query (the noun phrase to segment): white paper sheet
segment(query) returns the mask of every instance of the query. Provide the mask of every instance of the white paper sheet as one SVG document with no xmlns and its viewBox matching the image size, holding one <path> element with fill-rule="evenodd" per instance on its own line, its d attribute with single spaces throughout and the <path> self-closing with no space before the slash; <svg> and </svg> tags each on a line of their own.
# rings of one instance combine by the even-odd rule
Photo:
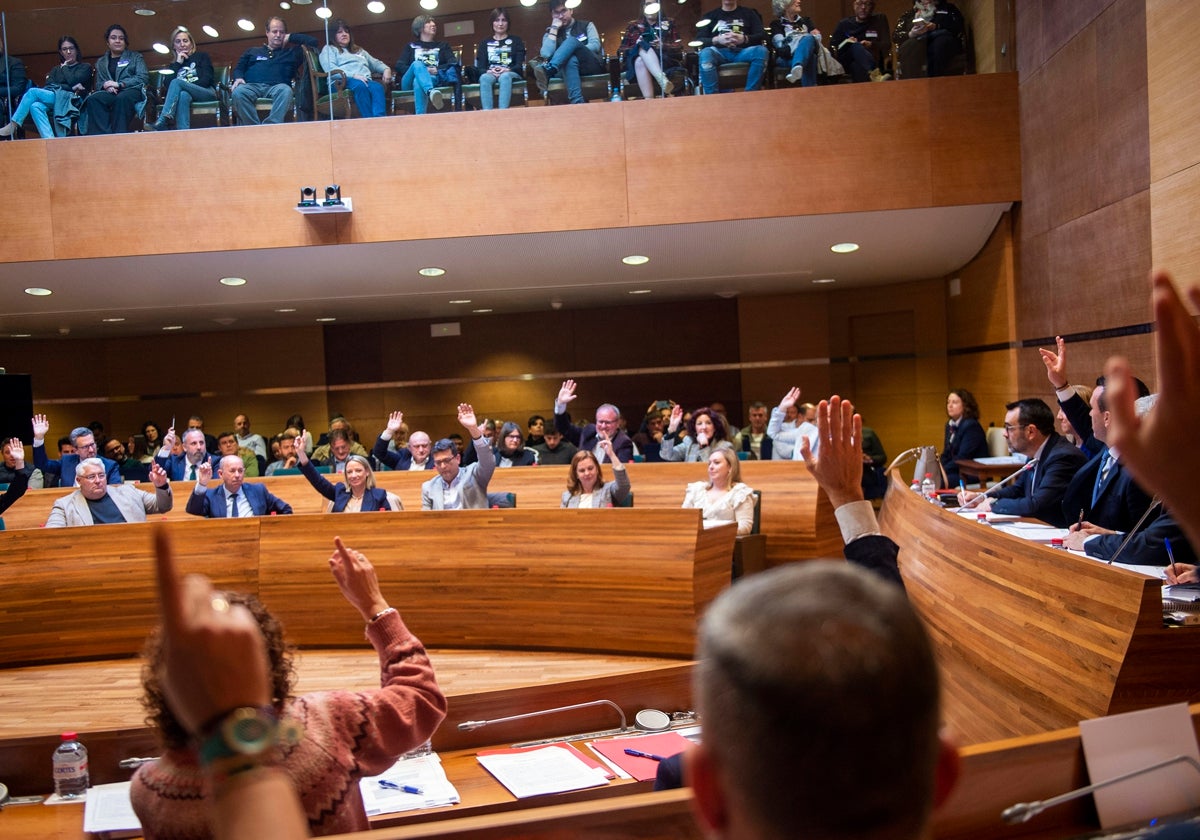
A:
<svg viewBox="0 0 1200 840">
<path fill-rule="evenodd" d="M 518 753 L 478 756 L 478 761 L 517 798 L 521 798 L 588 788 L 607 784 L 608 780 L 594 768 L 590 767 L 569 751 L 555 746 L 548 746 L 541 749 Z"/>
</svg>

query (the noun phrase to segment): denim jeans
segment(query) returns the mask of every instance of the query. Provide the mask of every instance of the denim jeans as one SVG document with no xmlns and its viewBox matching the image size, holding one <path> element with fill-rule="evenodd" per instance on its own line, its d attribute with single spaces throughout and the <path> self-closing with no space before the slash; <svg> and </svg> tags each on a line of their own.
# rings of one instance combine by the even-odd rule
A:
<svg viewBox="0 0 1200 840">
<path fill-rule="evenodd" d="M 162 127 L 170 116 L 174 118 L 177 128 L 185 130 L 190 128 L 191 105 L 193 100 L 210 101 L 217 99 L 214 88 L 205 88 L 187 81 L 180 77 L 175 77 L 169 84 L 167 94 L 157 120 L 157 125 Z"/>
<path fill-rule="evenodd" d="M 700 72 L 701 84 L 704 94 L 718 93 L 717 71 L 720 65 L 726 62 L 750 62 L 745 91 L 757 90 L 761 88 L 767 57 L 766 46 L 758 45 L 739 49 L 711 47 L 704 48 L 700 54 Z"/>
<path fill-rule="evenodd" d="M 16 110 L 10 120 L 20 126 L 31 113 L 40 136 L 45 139 L 49 139 L 55 136 L 51 123 L 50 115 L 53 111 L 55 96 L 54 91 L 41 88 L 30 88 L 23 96 Z"/>
<path fill-rule="evenodd" d="M 499 89 L 499 109 L 506 109 L 510 106 L 513 83 L 521 80 L 521 76 L 517 73 L 510 70 L 497 77 L 489 73 L 481 74 L 479 84 L 481 105 L 483 110 L 493 109 L 494 87 Z"/>
<path fill-rule="evenodd" d="M 257 98 L 271 98 L 272 106 L 267 119 L 261 120 L 261 124 L 279 124 L 283 122 L 294 101 L 294 94 L 290 85 L 281 83 L 272 85 L 264 83 L 242 83 L 233 92 L 232 99 L 235 112 L 241 125 L 252 125 L 260 123 L 256 103 Z"/>
<path fill-rule="evenodd" d="M 800 65 L 803 69 L 800 83 L 802 87 L 817 86 L 817 51 L 819 47 L 819 43 L 813 35 L 804 35 L 799 40 L 793 52 L 789 67 Z"/>
<path fill-rule="evenodd" d="M 850 74 L 855 83 L 868 82 L 870 78 L 870 72 L 876 68 L 876 63 L 870 51 L 859 43 L 850 43 L 841 49 L 838 56 L 839 60 Z"/>
<path fill-rule="evenodd" d="M 551 66 L 564 81 L 567 87 L 568 101 L 573 104 L 581 104 L 586 102 L 582 92 L 581 75 L 592 75 L 605 72 L 600 59 L 588 49 L 586 43 L 573 38 L 566 38 L 545 63 Z M 548 68 L 548 74 L 553 75 Z"/>
<path fill-rule="evenodd" d="M 438 72 L 436 76 L 432 75 L 428 70 L 425 64 L 414 61 L 407 69 L 401 81 L 400 90 L 413 90 L 414 96 L 414 112 L 418 115 L 426 113 L 428 106 L 428 93 L 433 87 L 453 84 L 457 87 L 458 78 L 457 67 L 449 67 Z"/>
<path fill-rule="evenodd" d="M 347 78 L 347 87 L 354 96 L 356 105 L 361 116 L 366 117 L 379 117 L 386 115 L 385 104 L 385 94 L 382 84 L 374 81 L 355 78 Z"/>
</svg>

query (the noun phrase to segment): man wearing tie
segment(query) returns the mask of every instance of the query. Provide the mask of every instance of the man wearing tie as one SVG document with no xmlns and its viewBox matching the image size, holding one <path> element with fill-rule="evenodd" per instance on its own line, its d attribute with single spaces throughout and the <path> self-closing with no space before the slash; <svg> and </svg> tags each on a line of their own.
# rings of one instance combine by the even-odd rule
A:
<svg viewBox="0 0 1200 840">
<path fill-rule="evenodd" d="M 218 475 L 223 480 L 220 485 L 208 489 L 207 482 L 212 478 L 212 465 L 206 461 L 200 464 L 197 470 L 197 481 L 186 505 L 187 513 L 208 518 L 239 518 L 272 514 L 291 514 L 293 510 L 290 505 L 272 494 L 262 484 L 244 484 L 245 464 L 239 456 L 233 455 L 221 458 Z"/>
<path fill-rule="evenodd" d="M 1054 416 L 1045 402 L 1036 398 L 1026 398 L 1007 404 L 1004 431 L 1011 451 L 1036 462 L 1017 477 L 1010 485 L 993 491 L 975 506 L 975 510 L 1037 518 L 1059 528 L 1068 527 L 1068 519 L 1063 512 L 1063 500 L 1069 481 L 1087 461 L 1087 456 L 1066 439 L 1054 432 Z M 969 501 L 981 494 L 971 492 L 964 494 L 964 501 Z"/>
<path fill-rule="evenodd" d="M 155 462 L 162 466 L 172 481 L 184 480 L 193 481 L 197 479 L 200 466 L 207 463 L 211 468 L 215 468 L 219 460 L 219 455 L 208 455 L 206 438 L 202 429 L 190 428 L 184 432 L 182 440 L 183 452 L 177 456 L 172 454 L 175 438 L 175 432 L 173 426 L 164 437 L 164 444 L 155 457 Z"/>
</svg>

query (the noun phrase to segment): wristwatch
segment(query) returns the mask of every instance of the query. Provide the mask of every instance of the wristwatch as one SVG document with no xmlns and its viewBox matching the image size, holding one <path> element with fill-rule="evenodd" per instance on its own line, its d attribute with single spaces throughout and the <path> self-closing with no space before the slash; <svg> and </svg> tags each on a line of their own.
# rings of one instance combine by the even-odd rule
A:
<svg viewBox="0 0 1200 840">
<path fill-rule="evenodd" d="M 206 766 L 230 757 L 239 756 L 251 757 L 259 755 L 278 742 L 280 723 L 273 708 L 248 706 L 234 709 L 215 723 L 202 738 L 199 748 L 200 763 Z"/>
</svg>

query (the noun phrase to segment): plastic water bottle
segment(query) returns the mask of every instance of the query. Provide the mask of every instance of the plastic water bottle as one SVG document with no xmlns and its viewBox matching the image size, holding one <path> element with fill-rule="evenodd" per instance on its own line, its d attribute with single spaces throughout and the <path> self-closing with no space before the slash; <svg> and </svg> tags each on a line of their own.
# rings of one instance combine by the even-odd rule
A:
<svg viewBox="0 0 1200 840">
<path fill-rule="evenodd" d="M 68 799 L 85 795 L 89 785 L 88 753 L 86 749 L 77 739 L 77 732 L 64 732 L 61 736 L 61 742 L 53 754 L 53 776 L 56 795 Z"/>
<path fill-rule="evenodd" d="M 910 486 L 910 490 L 915 493 L 919 494 L 922 492 L 921 483 L 918 479 L 914 476 L 913 480 Z"/>
<path fill-rule="evenodd" d="M 936 500 L 936 495 L 937 485 L 932 478 L 931 473 L 926 473 L 920 485 L 920 492 L 925 498 L 931 501 Z"/>
</svg>

